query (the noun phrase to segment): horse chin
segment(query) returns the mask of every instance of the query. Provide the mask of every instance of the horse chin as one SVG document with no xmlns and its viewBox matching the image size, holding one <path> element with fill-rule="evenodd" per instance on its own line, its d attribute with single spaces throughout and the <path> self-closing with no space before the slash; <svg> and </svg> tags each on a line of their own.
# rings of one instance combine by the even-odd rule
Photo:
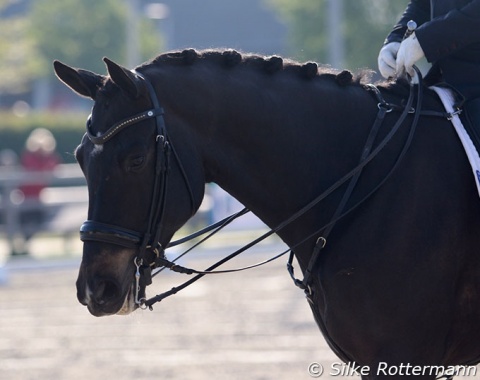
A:
<svg viewBox="0 0 480 380">
<path fill-rule="evenodd" d="M 132 284 L 127 293 L 123 304 L 121 308 L 117 311 L 116 315 L 127 315 L 131 313 L 136 310 L 138 306 L 135 302 L 135 293 L 134 289 L 136 284 Z"/>
</svg>

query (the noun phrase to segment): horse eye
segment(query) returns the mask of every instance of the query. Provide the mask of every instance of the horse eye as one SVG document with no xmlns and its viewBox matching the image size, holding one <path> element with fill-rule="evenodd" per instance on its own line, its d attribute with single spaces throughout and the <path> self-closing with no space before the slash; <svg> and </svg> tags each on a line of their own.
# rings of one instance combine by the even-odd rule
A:
<svg viewBox="0 0 480 380">
<path fill-rule="evenodd" d="M 135 155 L 129 159 L 128 165 L 128 169 L 131 170 L 138 170 L 142 168 L 145 162 L 145 156 L 143 155 Z"/>
</svg>

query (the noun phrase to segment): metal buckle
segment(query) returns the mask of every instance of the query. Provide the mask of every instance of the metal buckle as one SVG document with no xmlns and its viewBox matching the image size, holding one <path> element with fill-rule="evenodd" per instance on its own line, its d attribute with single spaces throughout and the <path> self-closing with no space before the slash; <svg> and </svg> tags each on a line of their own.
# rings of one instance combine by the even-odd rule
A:
<svg viewBox="0 0 480 380">
<path fill-rule="evenodd" d="M 462 109 L 458 108 L 457 107 L 456 111 L 452 112 L 447 114 L 447 120 L 451 121 L 454 117 L 460 115 L 462 113 Z"/>
<path fill-rule="evenodd" d="M 393 111 L 393 107 L 389 103 L 383 102 L 381 102 L 377 104 L 377 106 L 379 110 L 383 108 L 387 114 Z"/>
<path fill-rule="evenodd" d="M 322 237 L 319 237 L 316 242 L 316 245 L 319 245 L 319 243 L 324 243 L 321 246 L 322 250 L 326 245 L 327 241 L 326 238 Z"/>
</svg>

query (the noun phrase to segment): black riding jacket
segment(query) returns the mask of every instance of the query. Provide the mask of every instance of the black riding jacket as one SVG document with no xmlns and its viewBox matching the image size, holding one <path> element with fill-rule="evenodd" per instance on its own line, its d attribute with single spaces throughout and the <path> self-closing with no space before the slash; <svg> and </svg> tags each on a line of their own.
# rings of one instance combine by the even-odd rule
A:
<svg viewBox="0 0 480 380">
<path fill-rule="evenodd" d="M 413 19 L 418 25 L 416 35 L 428 61 L 434 64 L 433 70 L 437 79 L 459 87 L 480 86 L 480 0 L 411 0 L 401 19 L 386 39 L 386 43 L 395 41 L 400 42 L 405 34 L 407 22 Z"/>
</svg>

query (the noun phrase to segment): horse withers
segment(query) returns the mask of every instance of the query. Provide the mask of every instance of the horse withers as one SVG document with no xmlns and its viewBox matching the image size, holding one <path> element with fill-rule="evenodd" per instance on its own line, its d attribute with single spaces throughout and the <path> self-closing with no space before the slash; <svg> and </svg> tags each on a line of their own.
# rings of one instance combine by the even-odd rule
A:
<svg viewBox="0 0 480 380">
<path fill-rule="evenodd" d="M 95 100 L 86 133 L 75 155 L 86 176 L 89 192 L 88 220 L 82 227 L 84 250 L 77 284 L 78 298 L 95 315 L 126 314 L 136 309 L 149 281 L 138 284 L 137 266 L 161 262 L 164 249 L 174 234 L 200 206 L 206 182 L 215 182 L 241 202 L 272 228 L 281 225 L 357 166 L 378 114 L 378 98 L 358 78 L 320 68 L 311 63 L 303 65 L 279 58 L 242 54 L 229 50 L 200 52 L 187 50 L 164 54 L 130 71 L 105 58 L 108 74 L 104 76 L 55 62 L 56 75 L 77 93 Z M 448 120 L 436 117 L 420 116 L 414 136 L 411 127 L 414 114 L 409 114 L 393 136 L 389 135 L 408 99 L 408 84 L 389 83 L 377 86 L 388 104 L 396 105 L 385 116 L 372 143 L 374 149 L 389 137 L 387 142 L 364 167 L 343 210 L 314 265 L 309 286 L 312 311 L 330 346 L 342 360 L 373 369 L 363 379 L 398 378 L 377 371 L 383 362 L 393 367 L 406 363 L 425 367 L 475 364 L 480 360 L 480 260 L 477 249 L 480 245 L 480 206 L 465 155 Z M 349 185 L 347 180 L 277 233 L 293 250 L 303 272 L 308 268 L 316 243 L 336 212 Z M 422 108 L 439 112 L 442 104 L 426 89 Z M 436 376 L 427 372 L 416 378 L 432 379 Z M 381 187 L 372 191 L 388 177 Z"/>
</svg>

